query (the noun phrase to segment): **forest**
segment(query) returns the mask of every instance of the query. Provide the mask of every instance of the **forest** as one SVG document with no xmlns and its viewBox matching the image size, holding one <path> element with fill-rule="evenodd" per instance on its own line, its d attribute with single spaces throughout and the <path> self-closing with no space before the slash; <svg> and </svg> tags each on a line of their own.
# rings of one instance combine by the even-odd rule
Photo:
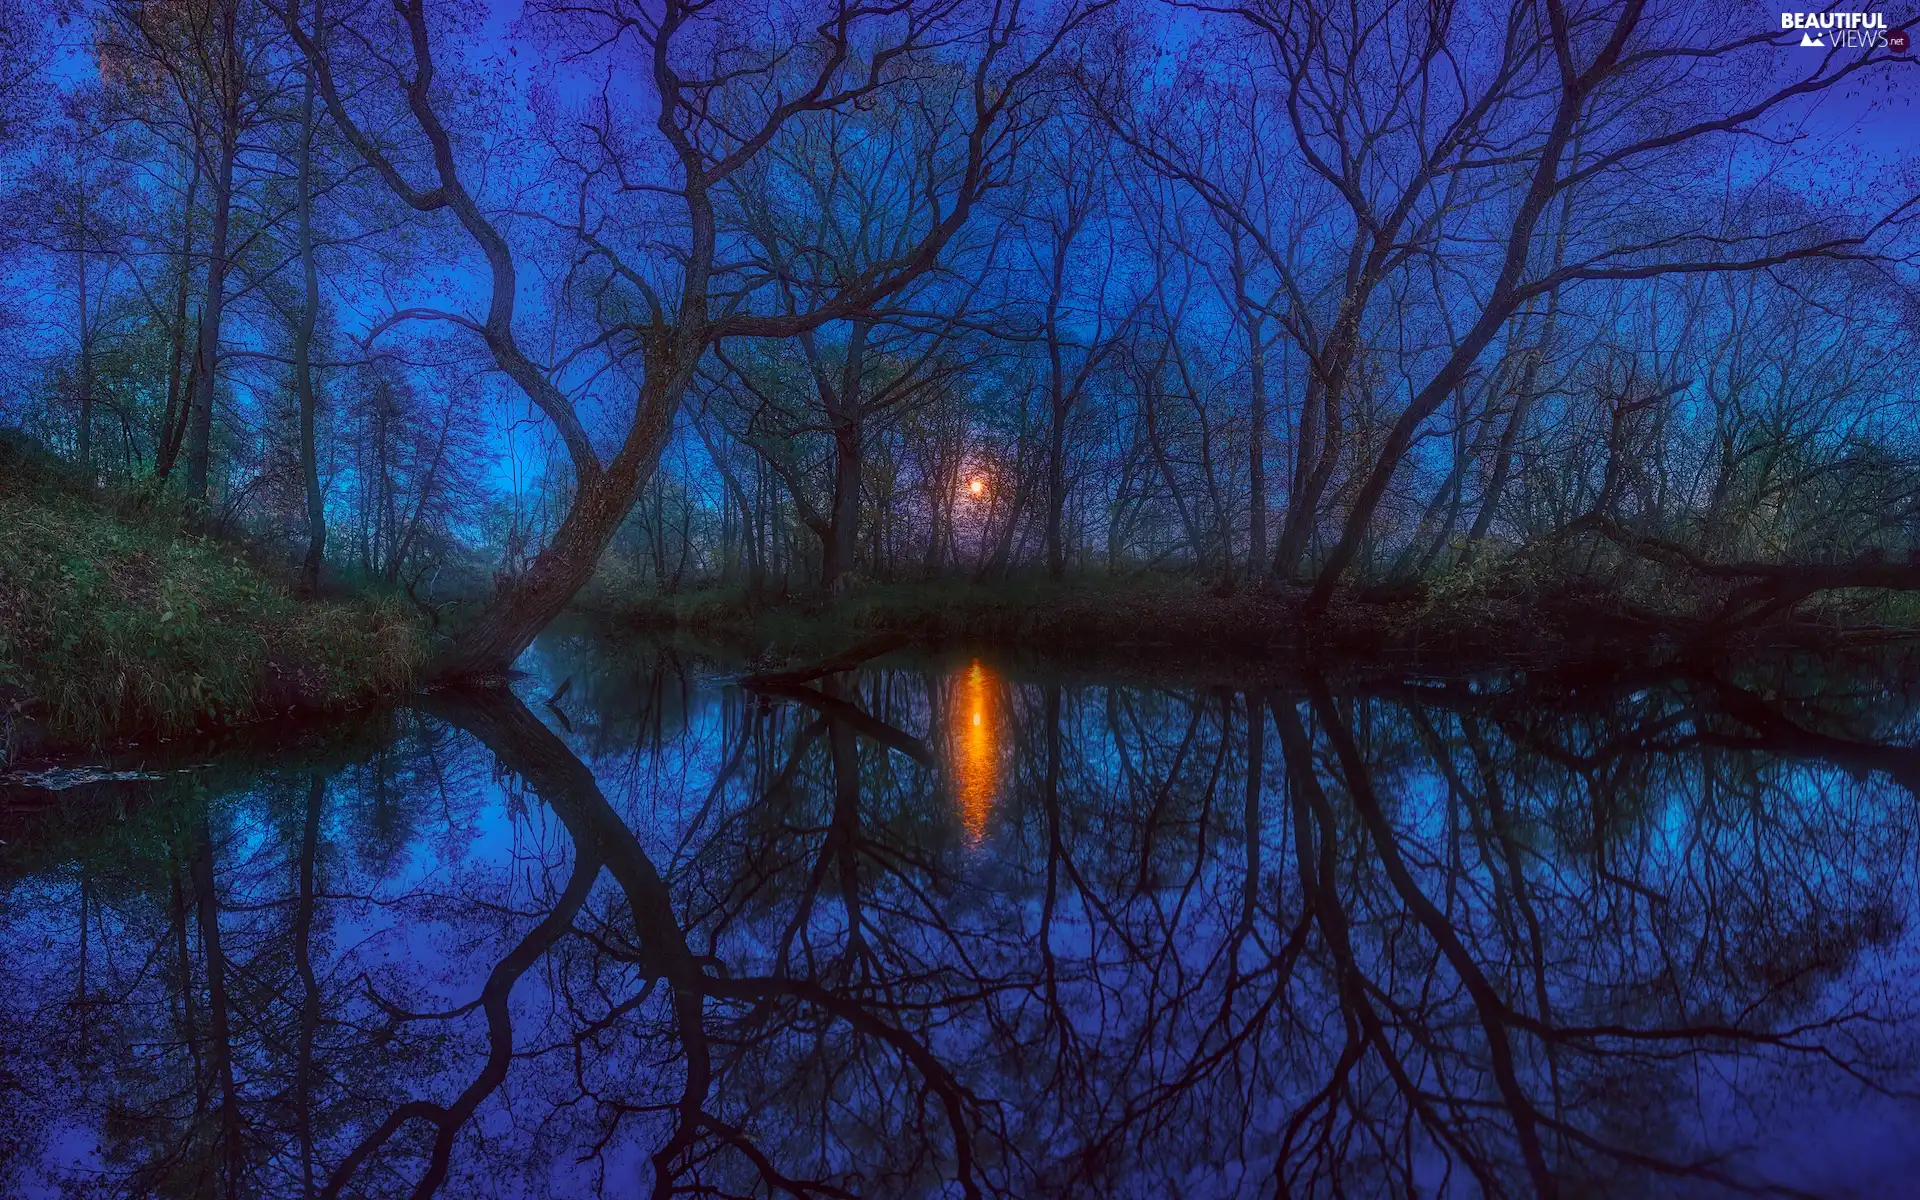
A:
<svg viewBox="0 0 1920 1200">
<path fill-rule="evenodd" d="M 1920 1164 L 1920 228 L 1914 58 L 1900 10 L 1802 13 L 1652 0 L 0 0 L 0 758 L 0 1197 L 285 1200 L 407 1196 L 949 1200 L 1874 1196 L 1912 1194 Z"/>
<path fill-rule="evenodd" d="M 1912 588 L 1920 465 L 1909 376 L 1920 326 L 1911 262 L 1920 179 L 1905 141 L 1906 34 L 1855 30 L 1815 53 L 1760 15 L 1704 23 L 1696 6 L 1642 2 L 1372 0 L 1335 11 L 1275 0 L 1200 5 L 1139 0 L 595 0 L 75 0 L 2 3 L 0 313 L 14 350 L 0 392 L 12 452 L 135 514 L 163 510 L 175 530 L 236 543 L 299 594 L 388 596 L 425 630 L 418 660 L 443 679 L 501 673 L 569 606 L 667 613 L 801 601 L 815 614 L 874 590 L 918 584 L 923 606 L 1015 586 L 1113 597 L 1160 588 L 1135 625 L 1244 600 L 1220 625 L 1255 640 L 1390 600 L 1464 618 L 1566 607 L 1721 631 L 1806 616 L 1880 619 L 1888 592 Z"/>
</svg>

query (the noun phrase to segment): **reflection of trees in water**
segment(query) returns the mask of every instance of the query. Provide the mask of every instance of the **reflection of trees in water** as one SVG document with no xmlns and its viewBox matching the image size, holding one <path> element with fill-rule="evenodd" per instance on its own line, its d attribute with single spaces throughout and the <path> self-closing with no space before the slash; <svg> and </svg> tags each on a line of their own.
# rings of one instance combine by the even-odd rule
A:
<svg viewBox="0 0 1920 1200">
<path fill-rule="evenodd" d="M 491 1191 L 801 1195 L 1036 1194 L 1606 1193 L 1784 1181 L 1817 1190 L 1817 1171 L 1774 1179 L 1775 1106 L 1818 1090 L 1820 1104 L 1912 1085 L 1910 951 L 1901 946 L 1915 852 L 1911 715 L 1831 685 L 1831 699 L 1714 680 L 1629 681 L 1606 693 L 1560 702 L 1517 681 L 1392 682 L 1336 693 L 1318 681 L 1247 692 L 986 682 L 957 672 L 883 671 L 689 703 L 679 682 L 671 737 L 607 736 L 616 723 L 587 716 L 576 737 L 592 766 L 507 693 L 438 698 L 397 742 L 349 761 L 290 765 L 235 790 L 184 783 L 75 829 L 34 826 L 8 846 L 2 969 L 15 985 L 4 1020 L 7 1189 L 24 1188 L 44 1147 L 95 1146 L 92 1182 L 105 1193 L 347 1195 Z M 968 769 L 966 733 L 977 705 L 992 704 L 992 796 Z"/>
</svg>

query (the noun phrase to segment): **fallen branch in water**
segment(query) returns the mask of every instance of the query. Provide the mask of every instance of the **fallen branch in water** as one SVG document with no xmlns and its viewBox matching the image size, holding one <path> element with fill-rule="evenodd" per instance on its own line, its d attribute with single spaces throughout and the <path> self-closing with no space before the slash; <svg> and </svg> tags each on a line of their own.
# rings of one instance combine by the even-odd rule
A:
<svg viewBox="0 0 1920 1200">
<path fill-rule="evenodd" d="M 760 693 L 798 701 L 814 709 L 831 721 L 841 721 L 856 731 L 929 767 L 936 766 L 937 760 L 923 740 L 873 716 L 849 701 L 826 694 L 816 689 L 795 684 L 779 683 L 750 683 L 743 680 L 743 686 Z"/>
<path fill-rule="evenodd" d="M 810 665 L 787 670 L 752 674 L 741 678 L 742 687 L 763 690 L 775 687 L 800 685 L 828 675 L 850 670 L 877 656 L 898 648 L 911 640 L 908 635 L 896 632 L 877 636 L 838 654 Z"/>
</svg>

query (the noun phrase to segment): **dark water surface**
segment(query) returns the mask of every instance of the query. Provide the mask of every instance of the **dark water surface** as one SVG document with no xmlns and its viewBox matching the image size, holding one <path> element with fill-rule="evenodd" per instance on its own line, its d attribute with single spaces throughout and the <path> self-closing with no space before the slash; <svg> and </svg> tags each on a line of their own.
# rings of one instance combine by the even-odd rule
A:
<svg viewBox="0 0 1920 1200">
<path fill-rule="evenodd" d="M 281 734 L 142 779 L 8 798 L 0 828 L 0 1194 L 174 1196 L 1047 1196 L 1920 1194 L 1920 972 L 1915 925 L 1920 738 L 1910 663 L 1809 661 L 1569 682 L 1536 676 L 1272 678 L 1260 687 L 1195 676 L 1074 674 L 967 656 L 886 663 L 773 695 L 743 691 L 726 665 L 686 650 L 557 640 L 536 649 L 514 694 L 437 698 L 381 718 Z"/>
</svg>

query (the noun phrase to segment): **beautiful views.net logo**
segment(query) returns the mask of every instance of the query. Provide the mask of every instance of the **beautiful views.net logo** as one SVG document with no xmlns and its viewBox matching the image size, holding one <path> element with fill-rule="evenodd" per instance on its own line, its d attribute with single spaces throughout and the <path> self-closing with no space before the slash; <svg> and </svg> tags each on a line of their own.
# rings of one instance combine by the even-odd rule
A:
<svg viewBox="0 0 1920 1200">
<path fill-rule="evenodd" d="M 1869 12 L 1805 12 L 1781 14 L 1781 30 L 1786 31 L 1800 31 L 1802 35 L 1799 45 L 1803 47 L 1828 48 L 1832 47 L 1871 49 L 1888 47 L 1888 30 L 1884 14 Z"/>
</svg>

